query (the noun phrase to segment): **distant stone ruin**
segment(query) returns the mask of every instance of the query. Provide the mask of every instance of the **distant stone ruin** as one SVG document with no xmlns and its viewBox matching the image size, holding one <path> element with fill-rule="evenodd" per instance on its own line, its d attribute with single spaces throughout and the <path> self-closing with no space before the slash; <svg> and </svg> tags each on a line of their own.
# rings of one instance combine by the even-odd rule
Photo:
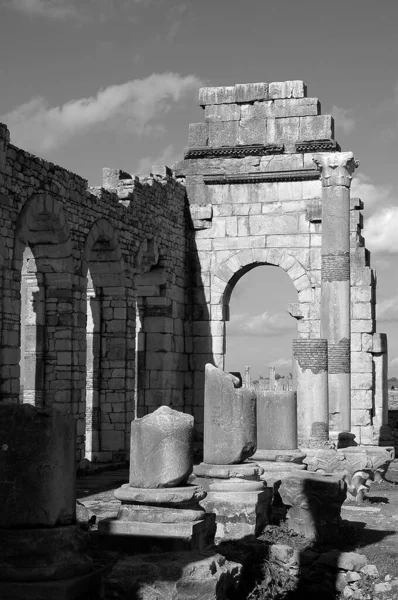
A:
<svg viewBox="0 0 398 600">
<path fill-rule="evenodd" d="M 342 152 L 334 137 L 333 117 L 321 114 L 320 101 L 309 96 L 302 80 L 201 88 L 199 102 L 204 111 L 204 121 L 189 126 L 189 145 L 183 160 L 171 168 L 154 166 L 150 175 L 141 178 L 115 169 L 105 169 L 101 188 L 88 188 L 84 179 L 12 145 L 6 125 L 0 125 L 0 268 L 2 293 L 0 307 L 0 402 L 27 403 L 46 409 L 53 406 L 77 419 L 76 459 L 97 462 L 123 461 L 129 456 L 130 422 L 164 405 L 194 415 L 197 441 L 202 440 L 204 417 L 205 364 L 224 368 L 225 332 L 231 294 L 238 279 L 258 265 L 275 265 L 286 271 L 297 291 L 297 302 L 288 307 L 298 323 L 298 337 L 293 358 L 303 381 L 317 381 L 322 435 L 336 437 L 342 432 L 351 432 L 359 445 L 386 444 L 392 439 L 387 423 L 387 342 L 385 334 L 375 333 L 376 282 L 362 233 L 362 200 L 350 197 L 350 183 L 358 164 L 351 152 Z M 298 410 L 308 402 L 305 385 L 297 389 Z"/>
</svg>

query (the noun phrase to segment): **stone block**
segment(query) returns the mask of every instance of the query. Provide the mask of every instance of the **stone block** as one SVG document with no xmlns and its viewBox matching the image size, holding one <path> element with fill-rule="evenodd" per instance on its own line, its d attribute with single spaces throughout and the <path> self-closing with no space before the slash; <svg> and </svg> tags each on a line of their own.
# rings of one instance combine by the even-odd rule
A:
<svg viewBox="0 0 398 600">
<path fill-rule="evenodd" d="M 288 117 L 290 118 L 272 119 L 267 119 L 267 142 L 276 144 L 292 142 L 293 143 L 300 139 L 300 119 L 297 117 Z"/>
<path fill-rule="evenodd" d="M 0 437 L 1 441 L 0 460 L 0 528 L 47 527 L 72 524 L 75 519 L 75 463 L 76 423 L 73 416 L 63 414 L 57 410 L 38 410 L 27 404 L 20 405 L 0 405 Z"/>
<path fill-rule="evenodd" d="M 279 98 L 284 99 L 297 98 L 301 98 L 305 97 L 307 92 L 306 87 L 303 81 L 297 80 L 292 81 L 278 82 L 273 82 L 269 84 L 269 99 L 277 99 Z"/>
<path fill-rule="evenodd" d="M 373 403 L 372 394 L 372 390 L 363 390 L 351 389 L 351 401 L 352 409 L 371 409 Z"/>
<path fill-rule="evenodd" d="M 239 124 L 238 139 L 237 141 L 238 145 L 248 145 L 265 144 L 267 140 L 267 121 L 260 119 L 242 119 Z"/>
<path fill-rule="evenodd" d="M 363 408 L 357 409 L 352 408 L 351 413 L 352 424 L 355 426 L 367 426 L 371 425 L 371 410 Z"/>
<path fill-rule="evenodd" d="M 364 333 L 362 334 L 355 334 L 357 335 L 361 335 L 361 341 L 362 351 L 365 352 L 372 352 L 373 350 L 373 335 L 368 333 Z"/>
<path fill-rule="evenodd" d="M 374 297 L 374 289 L 370 286 L 351 286 L 351 302 L 355 303 L 362 302 L 372 302 Z"/>
<path fill-rule="evenodd" d="M 261 100 L 268 100 L 268 83 L 258 82 L 259 83 L 239 84 L 235 85 L 236 98 L 236 102 L 243 103 L 256 101 Z"/>
<path fill-rule="evenodd" d="M 375 323 L 373 319 L 353 319 L 352 317 L 351 322 L 351 332 L 354 333 L 373 333 L 375 327 Z"/>
<path fill-rule="evenodd" d="M 229 147 L 237 145 L 238 136 L 239 122 L 237 121 L 228 121 L 226 122 L 213 122 L 209 123 L 209 147 Z"/>
<path fill-rule="evenodd" d="M 372 373 L 352 373 L 351 378 L 351 388 L 354 390 L 372 390 L 373 386 Z"/>
<path fill-rule="evenodd" d="M 373 352 L 376 353 L 386 353 L 387 351 L 387 337 L 385 333 L 374 333 L 373 336 Z"/>
<path fill-rule="evenodd" d="M 372 355 L 367 352 L 351 352 L 351 373 L 372 373 Z"/>
<path fill-rule="evenodd" d="M 199 93 L 199 105 L 204 106 L 211 104 L 223 104 L 236 103 L 236 91 L 235 86 L 222 86 L 218 87 L 206 87 L 200 88 Z"/>
<path fill-rule="evenodd" d="M 209 141 L 209 127 L 207 123 L 200 123 L 196 124 L 189 124 L 189 133 L 188 144 L 190 148 L 204 147 L 208 145 Z"/>
<path fill-rule="evenodd" d="M 238 379 L 207 363 L 205 371 L 204 442 L 204 462 L 212 464 L 230 464 L 241 463 L 255 452 L 256 448 L 256 397 L 252 390 L 235 387 L 239 384 Z"/>
<path fill-rule="evenodd" d="M 102 587 L 102 598 L 120 597 L 127 598 L 131 597 L 131 591 L 142 600 L 153 600 L 155 596 L 164 600 L 191 600 L 196 597 L 205 600 L 224 600 L 237 592 L 241 577 L 242 565 L 238 563 L 227 561 L 223 556 L 212 551 L 207 553 L 181 552 L 176 552 L 142 555 L 137 555 L 118 561 L 110 574 L 104 581 Z"/>
<path fill-rule="evenodd" d="M 207 105 L 205 108 L 205 118 L 206 122 L 221 121 L 239 121 L 241 117 L 241 107 L 237 104 L 218 104 L 214 105 Z"/>
<path fill-rule="evenodd" d="M 215 544 L 227 541 L 245 539 L 253 539 L 262 533 L 263 529 L 269 522 L 270 507 L 272 499 L 272 490 L 264 487 L 262 491 L 209 491 L 206 497 L 201 503 L 207 514 L 215 513 L 216 525 Z M 249 483 L 255 483 L 264 485 L 263 482 L 246 482 Z"/>
<path fill-rule="evenodd" d="M 132 422 L 131 427 L 130 470 L 130 485 L 134 487 L 152 488 L 173 487 L 186 481 L 192 470 L 192 451 L 193 417 L 170 408 L 165 405 L 154 412 Z"/>
<path fill-rule="evenodd" d="M 327 139 L 334 139 L 334 123 L 333 118 L 329 115 L 320 115 L 316 116 L 300 117 L 299 138 L 300 140 L 307 141 Z"/>
<path fill-rule="evenodd" d="M 352 302 L 351 307 L 351 313 L 352 319 L 362 320 L 365 319 L 372 319 L 374 314 L 373 305 L 369 302 Z"/>
<path fill-rule="evenodd" d="M 310 539 L 322 540 L 336 534 L 341 522 L 340 514 L 341 506 L 345 499 L 347 486 L 343 477 L 336 474 L 321 475 L 316 473 L 310 473 L 303 471 L 298 471 L 282 479 L 279 491 L 282 501 L 288 508 L 287 518 L 288 528 Z"/>
</svg>

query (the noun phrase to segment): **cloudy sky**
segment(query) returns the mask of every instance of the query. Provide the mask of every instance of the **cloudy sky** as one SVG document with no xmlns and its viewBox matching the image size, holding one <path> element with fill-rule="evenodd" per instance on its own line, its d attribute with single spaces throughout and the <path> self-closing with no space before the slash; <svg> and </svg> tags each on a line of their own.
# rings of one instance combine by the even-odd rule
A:
<svg viewBox="0 0 398 600">
<path fill-rule="evenodd" d="M 366 238 L 378 276 L 379 321 L 378 331 L 389 333 L 390 375 L 398 375 L 398 186 L 395 175 L 398 167 L 398 79 L 396 30 L 398 4 L 392 1 L 338 0 L 331 2 L 316 0 L 244 0 L 0 0 L 0 120 L 10 126 L 14 143 L 86 177 L 91 185 L 101 184 L 102 166 L 121 168 L 132 173 L 147 172 L 153 164 L 171 164 L 180 157 L 186 144 L 188 123 L 202 121 L 203 114 L 196 101 L 199 85 L 222 85 L 260 81 L 306 80 L 310 97 L 319 97 L 324 111 L 336 117 L 337 137 L 344 150 L 352 150 L 361 162 L 352 190 L 365 201 Z M 285 312 L 286 303 L 297 300 L 291 283 L 282 271 L 266 267 L 249 272 L 238 284 L 231 300 L 232 320 L 228 327 L 228 367 L 235 370 L 251 364 L 255 378 L 273 362 L 280 371 L 289 371 L 291 340 L 295 335 L 295 323 Z"/>
</svg>

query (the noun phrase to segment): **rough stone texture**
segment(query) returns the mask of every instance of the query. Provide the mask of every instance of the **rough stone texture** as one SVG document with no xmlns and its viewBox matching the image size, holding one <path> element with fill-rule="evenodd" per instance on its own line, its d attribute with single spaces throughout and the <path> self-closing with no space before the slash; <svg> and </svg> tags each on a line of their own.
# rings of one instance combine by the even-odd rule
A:
<svg viewBox="0 0 398 600">
<path fill-rule="evenodd" d="M 210 478 L 227 479 L 231 478 L 252 479 L 258 480 L 258 476 L 262 474 L 263 470 L 260 466 L 255 463 L 250 462 L 236 465 L 227 465 L 207 464 L 203 463 L 194 466 L 193 473 L 198 477 Z"/>
<path fill-rule="evenodd" d="M 109 576 L 103 582 L 101 597 L 104 600 L 115 597 L 122 597 L 127 600 L 132 600 L 138 597 L 142 600 L 153 600 L 155 596 L 160 597 L 164 600 L 190 600 L 194 598 L 201 598 L 205 600 L 227 600 L 237 590 L 240 580 L 243 565 L 227 560 L 219 554 L 169 553 L 161 554 L 139 555 L 117 562 Z"/>
<path fill-rule="evenodd" d="M 204 462 L 215 465 L 240 463 L 256 452 L 256 398 L 253 391 L 243 388 L 235 388 L 233 379 L 221 370 L 207 363 L 205 375 L 205 417 L 204 440 Z"/>
<path fill-rule="evenodd" d="M 130 486 L 135 487 L 152 488 L 173 487 L 186 482 L 192 470 L 192 440 L 194 420 L 192 416 L 173 410 L 169 407 L 164 406 L 159 408 L 154 412 L 140 419 L 134 420 L 131 426 L 130 473 Z"/>
<path fill-rule="evenodd" d="M 236 491 L 231 488 L 226 491 L 222 490 L 209 491 L 206 497 L 201 503 L 207 514 L 215 514 L 216 527 L 216 531 L 214 540 L 216 544 L 226 541 L 233 540 L 252 539 L 261 534 L 265 526 L 269 523 L 270 515 L 270 509 L 272 498 L 272 489 L 263 487 L 263 491 L 242 491 L 242 485 L 238 482 Z"/>
<path fill-rule="evenodd" d="M 136 488 L 132 487 L 128 484 L 124 484 L 114 492 L 115 497 L 122 502 L 142 504 L 171 504 L 175 505 L 193 503 L 197 502 L 205 497 L 205 492 L 200 488 L 194 485 L 183 486 L 174 488 L 159 488 L 155 489 L 141 488 Z"/>
<path fill-rule="evenodd" d="M 282 501 L 288 508 L 288 528 L 311 539 L 321 540 L 336 533 L 339 527 L 341 506 L 346 497 L 346 483 L 340 475 L 322 475 L 301 471 L 283 478 L 279 491 Z"/>
<path fill-rule="evenodd" d="M 87 543 L 86 534 L 80 531 L 77 526 L 25 529 L 0 529 L 0 590 L 2 581 L 10 581 L 23 582 L 56 580 L 72 578 L 93 570 L 93 560 L 84 554 Z"/>
<path fill-rule="evenodd" d="M 287 450 L 292 450 L 297 448 L 297 396 L 296 392 L 288 391 L 277 391 L 269 390 L 265 391 L 257 390 L 256 394 L 257 398 L 257 452 L 264 449 Z"/>
<path fill-rule="evenodd" d="M 51 527 L 75 523 L 76 502 L 75 493 L 75 419 L 71 416 L 63 415 L 56 410 L 38 410 L 29 404 L 17 405 L 0 405 L 0 524 L 0 528 Z"/>
</svg>

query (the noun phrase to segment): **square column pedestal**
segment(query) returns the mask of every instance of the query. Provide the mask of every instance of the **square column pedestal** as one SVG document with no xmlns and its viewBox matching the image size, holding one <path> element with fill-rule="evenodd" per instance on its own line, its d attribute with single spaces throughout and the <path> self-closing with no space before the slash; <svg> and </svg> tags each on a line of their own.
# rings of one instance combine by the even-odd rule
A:
<svg viewBox="0 0 398 600">
<path fill-rule="evenodd" d="M 269 521 L 269 514 L 272 498 L 272 489 L 265 487 L 265 482 L 258 480 L 264 469 L 253 463 L 245 463 L 233 465 L 218 465 L 202 463 L 194 467 L 195 483 L 199 484 L 207 491 L 207 495 L 200 503 L 206 513 L 214 515 L 216 524 L 215 539 L 216 544 L 230 540 L 247 539 L 252 539 L 261 534 L 265 526 Z"/>
<path fill-rule="evenodd" d="M 113 493 L 122 503 L 116 518 L 101 520 L 98 527 L 100 533 L 128 538 L 126 546 L 130 549 L 136 548 L 142 551 L 150 550 L 154 545 L 167 551 L 176 550 L 202 550 L 208 545 L 206 533 L 207 527 L 205 510 L 198 503 L 207 495 L 201 488 L 195 485 L 187 485 L 178 487 L 160 488 L 139 488 L 124 484 Z"/>
</svg>

